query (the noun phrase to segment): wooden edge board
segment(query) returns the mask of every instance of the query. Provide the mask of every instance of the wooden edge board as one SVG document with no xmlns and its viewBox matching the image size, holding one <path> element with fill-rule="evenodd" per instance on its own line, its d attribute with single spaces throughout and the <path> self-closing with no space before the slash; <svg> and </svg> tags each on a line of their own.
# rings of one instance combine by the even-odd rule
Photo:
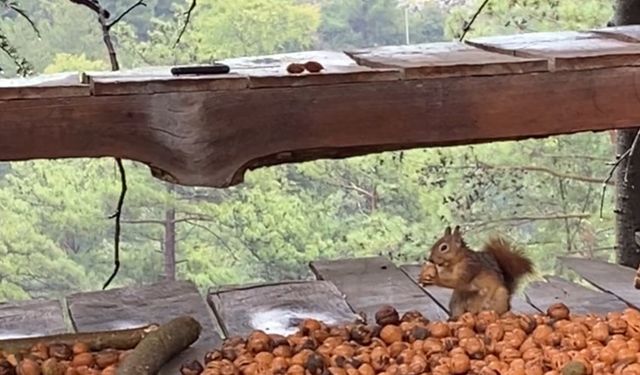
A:
<svg viewBox="0 0 640 375">
<path fill-rule="evenodd" d="M 545 312 L 553 303 L 563 303 L 568 306 L 572 313 L 579 314 L 605 314 L 611 311 L 619 311 L 627 307 L 627 305 L 615 297 L 609 294 L 592 290 L 558 277 L 550 276 L 546 276 L 543 281 L 535 281 L 529 284 L 524 292 L 528 301 L 540 311 Z"/>
<path fill-rule="evenodd" d="M 280 283 L 224 291 L 220 293 L 210 293 L 207 298 L 211 307 L 219 318 L 224 331 L 228 336 L 247 335 L 254 330 L 261 330 L 267 333 L 290 334 L 295 332 L 300 322 L 306 318 L 315 318 L 328 324 L 349 323 L 355 320 L 356 316 L 336 286 L 328 281 L 315 281 Z"/>
<path fill-rule="evenodd" d="M 401 46 L 388 46 L 344 52 L 360 65 L 372 68 L 394 68 L 403 70 L 405 79 L 421 79 L 451 77 L 532 73 L 549 71 L 548 60 L 544 58 L 529 58 L 510 56 L 505 54 L 490 52 L 473 46 L 458 42 L 442 42 L 435 43 Z"/>
<path fill-rule="evenodd" d="M 640 43 L 640 25 L 627 25 L 623 26 L 611 27 L 589 30 L 591 32 L 622 41 L 632 43 Z"/>
<path fill-rule="evenodd" d="M 634 279 L 637 271 L 631 268 L 596 260 L 584 259 L 572 257 L 559 257 L 561 264 L 571 269 L 585 280 L 600 290 L 616 297 L 628 304 L 636 308 L 640 308 L 640 292 L 634 286 Z"/>
<path fill-rule="evenodd" d="M 255 74 L 247 73 L 250 83 L 250 88 L 254 89 L 261 88 L 290 87 L 298 87 L 316 85 L 328 85 L 387 81 L 400 80 L 403 78 L 400 70 L 396 69 L 366 69 L 354 69 L 328 70 L 315 74 L 305 73 L 297 75 L 293 75 L 275 74 L 271 75 L 267 74 Z"/>
<path fill-rule="evenodd" d="M 245 76 L 230 73 L 225 75 L 215 76 L 181 77 L 145 77 L 135 78 L 131 77 L 119 78 L 92 78 L 90 82 L 91 94 L 96 96 L 117 95 L 129 95 L 150 94 L 183 92 L 216 91 L 243 90 L 249 87 L 249 79 Z"/>
<path fill-rule="evenodd" d="M 640 66 L 640 45 L 609 37 L 604 33 L 584 32 L 570 32 L 546 33 L 534 33 L 487 37 L 483 37 L 465 41 L 467 44 L 486 51 L 507 55 L 528 58 L 546 58 L 549 62 L 550 71 L 582 70 L 631 66 Z"/>
<path fill-rule="evenodd" d="M 58 300 L 35 299 L 26 301 L 0 303 L 0 339 L 25 338 L 51 335 L 69 333 L 73 332 L 65 319 L 62 302 Z"/>
<path fill-rule="evenodd" d="M 309 263 L 310 267 L 318 279 L 332 282 L 346 297 L 348 304 L 358 313 L 364 313 L 369 321 L 373 321 L 376 311 L 385 304 L 393 305 L 401 314 L 411 310 L 418 310 L 427 318 L 433 320 L 446 320 L 449 314 L 429 295 L 399 268 L 385 257 L 369 257 L 367 258 L 353 258 L 329 261 L 316 261 Z"/>
</svg>

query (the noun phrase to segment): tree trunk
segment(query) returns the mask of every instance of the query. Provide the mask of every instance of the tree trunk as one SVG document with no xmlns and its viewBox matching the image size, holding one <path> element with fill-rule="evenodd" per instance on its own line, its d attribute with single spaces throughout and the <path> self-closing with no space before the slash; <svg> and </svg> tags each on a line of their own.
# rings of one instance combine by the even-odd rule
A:
<svg viewBox="0 0 640 375">
<path fill-rule="evenodd" d="M 638 146 L 632 156 L 621 163 L 616 172 L 616 199 L 615 203 L 616 223 L 616 243 L 618 263 L 635 268 L 640 265 L 640 249 L 635 241 L 635 232 L 640 231 L 640 146 Z M 614 20 L 614 24 L 618 26 L 634 24 L 640 24 L 640 0 L 617 0 Z M 631 146 L 639 129 L 617 130 L 616 143 L 616 152 L 617 156 L 624 154 Z M 631 164 L 627 170 L 627 163 Z M 627 175 L 626 182 L 625 184 L 625 175 Z"/>
</svg>

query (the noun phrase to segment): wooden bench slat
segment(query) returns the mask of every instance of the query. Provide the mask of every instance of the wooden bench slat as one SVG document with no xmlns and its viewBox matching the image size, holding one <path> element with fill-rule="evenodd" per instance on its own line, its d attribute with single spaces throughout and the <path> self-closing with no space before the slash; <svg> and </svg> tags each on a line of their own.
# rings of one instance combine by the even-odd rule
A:
<svg viewBox="0 0 640 375">
<path fill-rule="evenodd" d="M 329 324 L 347 323 L 355 321 L 356 317 L 340 292 L 332 283 L 324 281 L 295 281 L 261 285 L 245 286 L 237 288 L 212 288 L 208 296 L 209 303 L 218 316 L 225 331 L 229 336 L 240 335 L 247 335 L 252 331 L 257 329 L 269 333 L 287 334 L 295 332 L 301 320 L 307 318 L 314 318 Z"/>
<path fill-rule="evenodd" d="M 322 261 L 312 262 L 310 266 L 319 279 L 331 281 L 345 294 L 350 305 L 357 313 L 364 312 L 372 323 L 376 312 L 382 305 L 389 304 L 395 307 L 401 314 L 410 310 L 418 310 L 426 317 L 432 320 L 438 320 L 447 319 L 448 314 L 428 295 L 401 270 L 384 257 L 371 257 L 373 258 L 345 259 L 333 261 Z"/>
<path fill-rule="evenodd" d="M 488 51 L 523 57 L 541 57 L 548 58 L 554 70 L 575 70 L 622 66 L 636 66 L 640 64 L 640 45 L 636 43 L 630 43 L 612 38 L 608 38 L 604 35 L 591 32 L 564 31 L 566 32 L 546 32 L 485 37 L 477 38 L 467 41 L 468 44 Z"/>
<path fill-rule="evenodd" d="M 61 302 L 57 300 L 42 300 L 39 299 L 35 300 L 6 303 L 0 303 L 0 339 L 22 338 L 51 335 L 72 332 L 71 325 L 67 323 Z"/>
<path fill-rule="evenodd" d="M 640 42 L 640 25 L 625 25 L 627 26 L 622 26 L 603 28 L 592 30 L 592 32 L 603 35 L 607 37 L 614 38 L 624 41 L 637 43 Z"/>
<path fill-rule="evenodd" d="M 572 313 L 581 314 L 593 313 L 596 314 L 605 314 L 611 311 L 620 311 L 628 306 L 615 297 L 607 293 L 598 292 L 557 277 L 546 277 L 546 281 L 535 281 L 529 284 L 525 291 L 526 296 L 529 301 L 540 310 L 545 312 L 549 306 L 555 303 L 563 303 L 568 306 Z"/>
<path fill-rule="evenodd" d="M 24 78 L 0 79 L 0 100 L 30 99 L 67 97 L 90 96 L 90 89 L 88 85 L 84 84 L 80 81 L 80 73 L 76 72 L 59 73 L 42 75 Z"/>
<path fill-rule="evenodd" d="M 547 71 L 549 66 L 546 58 L 524 58 L 489 52 L 458 42 L 435 43 L 401 46 L 387 46 L 346 52 L 361 65 L 378 68 L 403 68 L 406 79 L 421 79 L 435 77 L 446 77 L 480 75 L 514 74 Z"/>
<path fill-rule="evenodd" d="M 634 288 L 634 279 L 637 271 L 631 268 L 605 262 L 594 260 L 575 258 L 562 257 L 560 260 L 562 264 L 567 266 L 586 280 L 598 288 L 619 298 L 630 305 L 640 308 L 640 291 Z"/>
<path fill-rule="evenodd" d="M 452 292 L 452 290 L 431 285 L 427 286 L 422 286 L 422 288 L 436 300 L 442 306 L 448 311 L 449 302 Z M 517 313 L 530 314 L 541 312 L 526 301 L 523 295 L 518 293 L 513 296 L 511 302 L 511 310 Z M 406 265 L 401 267 L 405 273 L 415 281 L 418 282 L 421 266 L 419 265 Z"/>
<path fill-rule="evenodd" d="M 205 353 L 217 347 L 221 342 L 219 326 L 211 311 L 193 283 L 184 281 L 162 282 L 142 287 L 113 289 L 112 290 L 73 294 L 67 298 L 72 321 L 79 332 L 124 329 L 143 326 L 147 324 L 155 323 L 162 324 L 182 315 L 189 315 L 199 321 L 202 326 L 202 331 L 199 339 L 188 349 L 183 352 L 163 367 L 161 374 L 173 375 L 178 373 L 181 365 L 186 361 L 195 359 L 202 360 Z"/>
</svg>

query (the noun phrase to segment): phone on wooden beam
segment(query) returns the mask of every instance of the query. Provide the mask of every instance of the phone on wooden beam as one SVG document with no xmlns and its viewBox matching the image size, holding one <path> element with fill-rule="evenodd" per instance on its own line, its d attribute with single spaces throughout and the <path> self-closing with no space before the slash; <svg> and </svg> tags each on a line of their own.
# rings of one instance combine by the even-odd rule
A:
<svg viewBox="0 0 640 375">
<path fill-rule="evenodd" d="M 177 66 L 171 68 L 171 73 L 176 76 L 185 75 L 209 75 L 226 74 L 230 72 L 230 67 L 224 64 L 218 63 L 208 65 L 186 66 Z"/>
</svg>

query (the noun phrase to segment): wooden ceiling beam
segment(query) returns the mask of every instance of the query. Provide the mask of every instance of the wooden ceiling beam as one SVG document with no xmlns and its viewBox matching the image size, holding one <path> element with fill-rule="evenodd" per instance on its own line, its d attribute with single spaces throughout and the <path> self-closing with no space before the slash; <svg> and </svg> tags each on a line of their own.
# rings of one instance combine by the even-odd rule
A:
<svg viewBox="0 0 640 375">
<path fill-rule="evenodd" d="M 634 127 L 640 125 L 640 43 L 633 41 L 634 30 L 619 28 L 591 33 L 568 33 L 552 36 L 536 34 L 482 39 L 467 44 L 445 43 L 381 48 L 347 53 L 316 52 L 230 60 L 232 75 L 189 78 L 173 78 L 166 69 L 111 73 L 86 73 L 83 80 L 73 84 L 67 76 L 0 84 L 0 160 L 114 156 L 149 164 L 155 176 L 182 185 L 225 187 L 242 182 L 245 170 L 278 164 L 326 158 L 343 158 L 376 152 L 423 147 L 457 145 Z M 326 68 L 323 73 L 292 76 L 284 70 L 289 61 L 319 60 Z"/>
</svg>

